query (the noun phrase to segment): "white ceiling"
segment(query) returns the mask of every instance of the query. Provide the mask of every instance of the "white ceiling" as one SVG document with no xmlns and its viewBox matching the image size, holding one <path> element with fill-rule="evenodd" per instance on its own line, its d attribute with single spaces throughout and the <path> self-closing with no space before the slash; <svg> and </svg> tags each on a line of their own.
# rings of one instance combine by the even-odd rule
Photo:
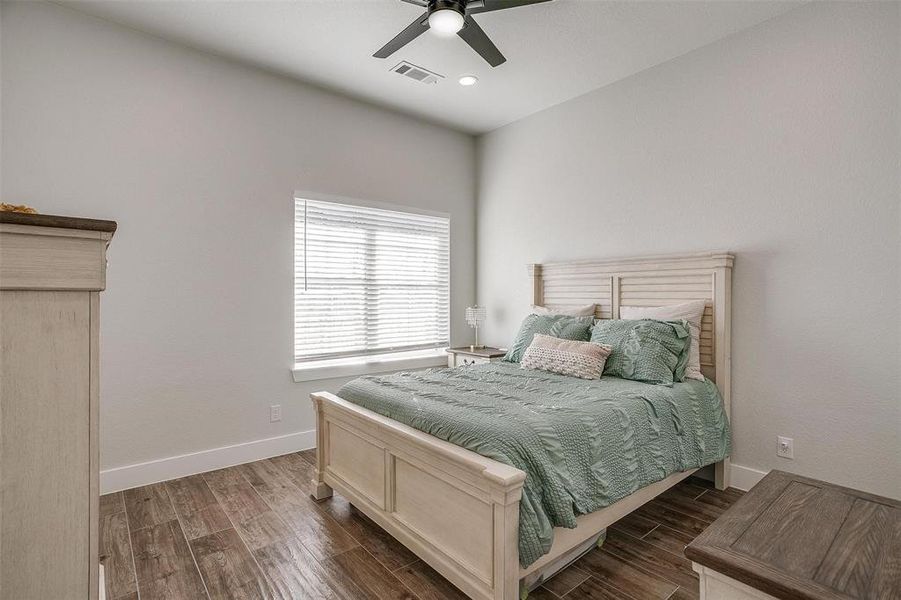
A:
<svg viewBox="0 0 901 600">
<path fill-rule="evenodd" d="M 458 37 L 440 38 L 428 31 L 386 60 L 372 58 L 373 53 L 423 12 L 423 8 L 398 0 L 248 0 L 244 1 L 146 0 L 74 0 L 66 5 L 128 26 L 261 67 L 473 133 L 486 132 L 675 57 L 790 10 L 801 2 L 695 0 L 659 2 L 637 1 L 559 0 L 480 15 L 475 17 L 508 60 L 494 70 Z M 446 76 L 435 85 L 425 85 L 388 70 L 402 59 Z M 466 88 L 456 82 L 461 73 L 478 75 L 480 84 Z"/>
</svg>

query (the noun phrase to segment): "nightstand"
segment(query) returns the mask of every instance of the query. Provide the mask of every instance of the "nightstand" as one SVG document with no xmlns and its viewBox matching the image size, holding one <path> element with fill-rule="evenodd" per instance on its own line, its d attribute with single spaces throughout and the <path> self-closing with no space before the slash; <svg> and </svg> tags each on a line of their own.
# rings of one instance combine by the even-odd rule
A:
<svg viewBox="0 0 901 600">
<path fill-rule="evenodd" d="M 464 347 L 448 348 L 448 366 L 453 367 L 491 362 L 501 360 L 505 355 L 507 351 L 491 347 L 485 347 L 472 350 L 469 345 Z"/>
</svg>

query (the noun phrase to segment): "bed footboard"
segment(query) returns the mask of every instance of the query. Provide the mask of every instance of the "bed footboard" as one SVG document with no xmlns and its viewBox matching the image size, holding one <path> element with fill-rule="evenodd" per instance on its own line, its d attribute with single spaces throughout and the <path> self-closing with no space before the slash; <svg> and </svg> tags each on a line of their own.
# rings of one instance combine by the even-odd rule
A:
<svg viewBox="0 0 901 600">
<path fill-rule="evenodd" d="M 329 497 L 333 488 L 469 596 L 476 599 L 514 600 L 519 597 L 518 519 L 524 472 L 443 441 L 344 400 L 332 394 L 323 392 L 311 395 L 317 415 L 317 462 L 311 493 L 316 500 Z"/>
</svg>

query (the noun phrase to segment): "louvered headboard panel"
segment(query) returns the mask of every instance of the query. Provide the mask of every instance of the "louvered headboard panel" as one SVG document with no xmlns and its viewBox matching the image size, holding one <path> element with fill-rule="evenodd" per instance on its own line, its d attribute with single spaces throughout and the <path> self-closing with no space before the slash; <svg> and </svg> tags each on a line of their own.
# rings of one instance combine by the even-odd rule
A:
<svg viewBox="0 0 901 600">
<path fill-rule="evenodd" d="M 667 275 L 621 275 L 619 281 L 619 306 L 663 306 L 682 303 L 692 300 L 706 300 L 707 304 L 701 324 L 700 343 L 700 356 L 702 368 L 707 376 L 715 381 L 714 291 L 715 287 L 714 281 L 715 275 L 710 273 L 684 274 L 675 273 Z"/>
<path fill-rule="evenodd" d="M 728 409 L 731 322 L 731 273 L 734 259 L 730 253 L 711 253 L 550 263 L 529 265 L 529 272 L 533 281 L 533 303 L 554 308 L 567 308 L 593 303 L 597 305 L 595 317 L 601 319 L 619 318 L 619 309 L 623 306 L 664 306 L 702 299 L 708 302 L 702 321 L 700 350 L 702 369 L 706 376 L 717 383 Z"/>
</svg>

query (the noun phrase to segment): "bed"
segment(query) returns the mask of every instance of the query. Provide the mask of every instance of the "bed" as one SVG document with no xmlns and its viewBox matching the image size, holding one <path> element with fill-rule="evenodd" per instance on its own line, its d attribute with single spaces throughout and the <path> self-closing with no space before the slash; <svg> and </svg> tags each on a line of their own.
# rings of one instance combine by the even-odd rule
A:
<svg viewBox="0 0 901 600">
<path fill-rule="evenodd" d="M 367 405 L 367 398 L 377 398 L 373 381 L 363 379 L 359 388 L 349 387 L 344 393 L 355 402 L 323 391 L 312 396 L 317 415 L 317 466 L 311 495 L 324 499 L 335 489 L 473 599 L 511 600 L 520 596 L 521 582 L 530 582 L 562 566 L 598 538 L 607 526 L 695 472 L 711 455 L 693 453 L 657 477 L 642 476 L 613 487 L 605 501 L 582 499 L 581 509 L 562 527 L 553 528 L 551 538 L 537 536 L 540 552 L 525 544 L 521 561 L 520 511 L 523 515 L 523 537 L 534 538 L 532 512 L 534 490 L 529 487 L 525 472 L 504 456 L 504 463 L 467 449 L 465 441 L 425 427 L 400 412 L 404 405 L 387 396 Z M 701 325 L 701 365 L 705 376 L 716 385 L 723 415 L 729 414 L 731 276 L 733 257 L 725 253 L 696 254 L 528 265 L 534 303 L 555 308 L 596 303 L 596 319 L 618 318 L 620 306 L 662 306 L 703 299 L 708 302 Z M 392 377 L 417 377 L 423 397 L 442 386 L 471 385 L 470 393 L 479 393 L 474 380 L 508 380 L 518 375 L 515 365 L 492 364 L 458 370 Z M 723 489 L 729 484 L 729 463 L 726 457 L 715 465 L 716 486 Z M 547 388 L 565 386 L 564 376 L 545 378 Z M 673 398 L 660 391 L 656 406 L 673 405 Z M 622 384 L 601 380 L 594 391 Z M 531 400 L 541 408 L 540 393 Z M 681 393 L 678 383 L 669 394 Z M 379 379 L 391 388 L 390 378 Z M 629 390 L 618 392 L 641 396 Z"/>
</svg>

